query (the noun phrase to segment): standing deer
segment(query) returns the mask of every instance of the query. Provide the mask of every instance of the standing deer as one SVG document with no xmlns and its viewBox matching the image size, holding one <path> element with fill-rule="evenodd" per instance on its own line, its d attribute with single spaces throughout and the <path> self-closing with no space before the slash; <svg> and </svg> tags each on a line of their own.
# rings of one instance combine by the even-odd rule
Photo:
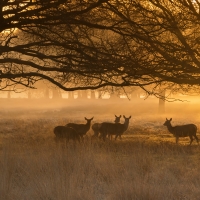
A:
<svg viewBox="0 0 200 200">
<path fill-rule="evenodd" d="M 64 126 L 56 126 L 54 129 L 54 133 L 56 137 L 57 142 L 59 140 L 66 139 L 66 141 L 67 143 L 70 139 L 74 141 L 78 141 L 80 144 L 80 137 L 79 135 L 73 128 Z"/>
<path fill-rule="evenodd" d="M 129 121 L 131 117 L 131 116 L 127 118 L 123 115 L 124 119 L 125 119 L 124 124 L 118 123 L 113 123 L 105 122 L 101 123 L 101 125 L 99 129 L 99 131 L 102 136 L 104 141 L 105 141 L 106 136 L 108 135 L 110 139 L 111 134 L 112 135 L 115 135 L 115 141 L 119 135 L 120 139 L 121 137 L 121 135 L 127 130 L 129 125 Z"/>
<path fill-rule="evenodd" d="M 101 123 L 94 123 L 92 126 L 92 130 L 94 131 L 94 135 L 91 137 L 98 137 L 99 133 L 99 129 L 101 125 Z M 121 114 L 119 117 L 115 115 L 115 120 L 114 121 L 115 123 L 119 123 L 120 122 Z"/>
<path fill-rule="evenodd" d="M 184 125 L 176 126 L 173 127 L 171 124 L 172 118 L 168 120 L 166 117 L 166 120 L 164 124 L 162 125 L 167 126 L 168 131 L 173 134 L 176 138 L 176 143 L 178 143 L 179 137 L 185 137 L 189 136 L 190 140 L 190 145 L 191 145 L 193 141 L 193 137 L 195 138 L 198 144 L 199 144 L 199 141 L 197 135 L 196 137 L 197 130 L 197 126 L 194 124 L 188 124 Z"/>
<path fill-rule="evenodd" d="M 74 129 L 80 136 L 83 140 L 83 136 L 87 134 L 86 133 L 89 131 L 91 124 L 92 119 L 93 121 L 93 116 L 91 119 L 87 119 L 85 116 L 85 120 L 87 121 L 86 124 L 79 124 L 73 123 L 69 123 L 64 126 L 69 127 L 70 127 Z"/>
</svg>

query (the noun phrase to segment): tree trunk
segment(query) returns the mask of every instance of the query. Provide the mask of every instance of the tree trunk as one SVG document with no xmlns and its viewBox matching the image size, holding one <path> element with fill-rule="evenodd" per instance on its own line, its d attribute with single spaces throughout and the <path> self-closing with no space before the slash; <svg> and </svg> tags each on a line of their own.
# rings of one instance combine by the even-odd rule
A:
<svg viewBox="0 0 200 200">
<path fill-rule="evenodd" d="M 44 97 L 45 99 L 49 99 L 49 89 L 47 88 L 45 89 L 44 90 Z"/>
<path fill-rule="evenodd" d="M 68 92 L 68 100 L 73 100 L 74 98 L 74 93 L 72 92 Z"/>
<path fill-rule="evenodd" d="M 95 95 L 95 91 L 93 90 L 91 90 L 91 100 L 95 100 L 96 99 Z"/>
<path fill-rule="evenodd" d="M 12 98 L 11 97 L 10 91 L 8 91 L 7 96 L 8 99 Z"/>
<path fill-rule="evenodd" d="M 165 111 L 165 90 L 161 90 L 163 91 L 160 91 L 159 106 L 159 111 L 160 113 L 164 113 Z"/>
<path fill-rule="evenodd" d="M 61 91 L 56 88 L 55 87 L 52 91 L 52 99 L 61 99 L 62 97 L 60 92 Z"/>
<path fill-rule="evenodd" d="M 80 92 L 79 90 L 78 97 L 79 99 L 83 99 L 83 100 L 87 99 L 87 90 L 81 90 Z"/>
</svg>

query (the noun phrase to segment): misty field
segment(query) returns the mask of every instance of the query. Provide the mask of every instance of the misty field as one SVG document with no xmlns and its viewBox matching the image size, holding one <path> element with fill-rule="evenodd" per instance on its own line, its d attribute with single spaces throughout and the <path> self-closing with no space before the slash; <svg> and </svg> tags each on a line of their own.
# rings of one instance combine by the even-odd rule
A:
<svg viewBox="0 0 200 200">
<path fill-rule="evenodd" d="M 23 108 L 15 106 L 5 107 L 0 111 L 1 118 L 0 123 L 0 199 L 5 200 L 33 200 L 103 200 L 131 200 L 184 199 L 199 199 L 200 191 L 200 148 L 194 140 L 191 146 L 189 146 L 189 138 L 180 138 L 178 146 L 175 143 L 175 138 L 167 130 L 163 125 L 166 117 L 173 118 L 172 125 L 191 123 L 195 123 L 199 130 L 197 135 L 200 140 L 200 107 L 196 107 L 190 104 L 176 104 L 172 106 L 167 105 L 165 114 L 162 114 L 157 111 L 157 103 L 148 104 L 121 101 L 120 103 L 96 103 L 72 104 L 71 106 L 64 104 L 36 107 L 30 104 Z M 114 114 L 119 115 L 132 116 L 128 130 L 122 136 L 122 140 L 103 141 L 96 139 L 90 139 L 93 133 L 91 129 L 84 138 L 84 142 L 74 144 L 71 140 L 67 145 L 64 143 L 56 143 L 54 139 L 53 128 L 58 125 L 64 125 L 69 122 L 85 123 L 84 117 L 90 118 L 94 116 L 92 123 L 106 121 L 114 121 Z M 124 123 L 123 118 L 120 123 Z"/>
</svg>

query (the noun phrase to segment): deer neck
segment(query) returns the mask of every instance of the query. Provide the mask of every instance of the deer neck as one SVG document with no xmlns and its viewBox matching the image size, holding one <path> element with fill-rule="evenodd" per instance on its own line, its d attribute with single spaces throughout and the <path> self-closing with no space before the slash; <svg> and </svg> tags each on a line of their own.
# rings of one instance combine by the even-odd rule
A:
<svg viewBox="0 0 200 200">
<path fill-rule="evenodd" d="M 125 121 L 124 124 L 124 131 L 126 131 L 128 127 L 129 123 L 129 121 Z"/>
<path fill-rule="evenodd" d="M 173 127 L 172 127 L 171 123 L 167 125 L 167 130 L 168 128 L 169 132 L 172 132 L 173 131 Z"/>
<path fill-rule="evenodd" d="M 90 128 L 91 121 L 89 121 L 84 125 L 88 128 Z"/>
</svg>

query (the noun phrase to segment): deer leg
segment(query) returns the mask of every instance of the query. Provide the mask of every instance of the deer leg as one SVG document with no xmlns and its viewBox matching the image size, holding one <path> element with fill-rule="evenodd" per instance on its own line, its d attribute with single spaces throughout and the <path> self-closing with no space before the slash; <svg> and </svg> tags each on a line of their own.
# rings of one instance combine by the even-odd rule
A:
<svg viewBox="0 0 200 200">
<path fill-rule="evenodd" d="M 106 135 L 108 134 L 104 133 L 102 135 L 103 141 L 107 140 L 106 139 Z"/>
<path fill-rule="evenodd" d="M 100 132 L 96 131 L 95 136 L 98 137 L 99 133 Z"/>
<path fill-rule="evenodd" d="M 197 136 L 196 135 L 194 136 L 198 144 L 199 144 L 199 140 Z"/>
<path fill-rule="evenodd" d="M 188 136 L 190 137 L 190 146 L 192 144 L 193 140 L 193 136 L 192 135 Z"/>
<path fill-rule="evenodd" d="M 76 139 L 80 144 L 80 138 L 79 135 Z"/>
</svg>

